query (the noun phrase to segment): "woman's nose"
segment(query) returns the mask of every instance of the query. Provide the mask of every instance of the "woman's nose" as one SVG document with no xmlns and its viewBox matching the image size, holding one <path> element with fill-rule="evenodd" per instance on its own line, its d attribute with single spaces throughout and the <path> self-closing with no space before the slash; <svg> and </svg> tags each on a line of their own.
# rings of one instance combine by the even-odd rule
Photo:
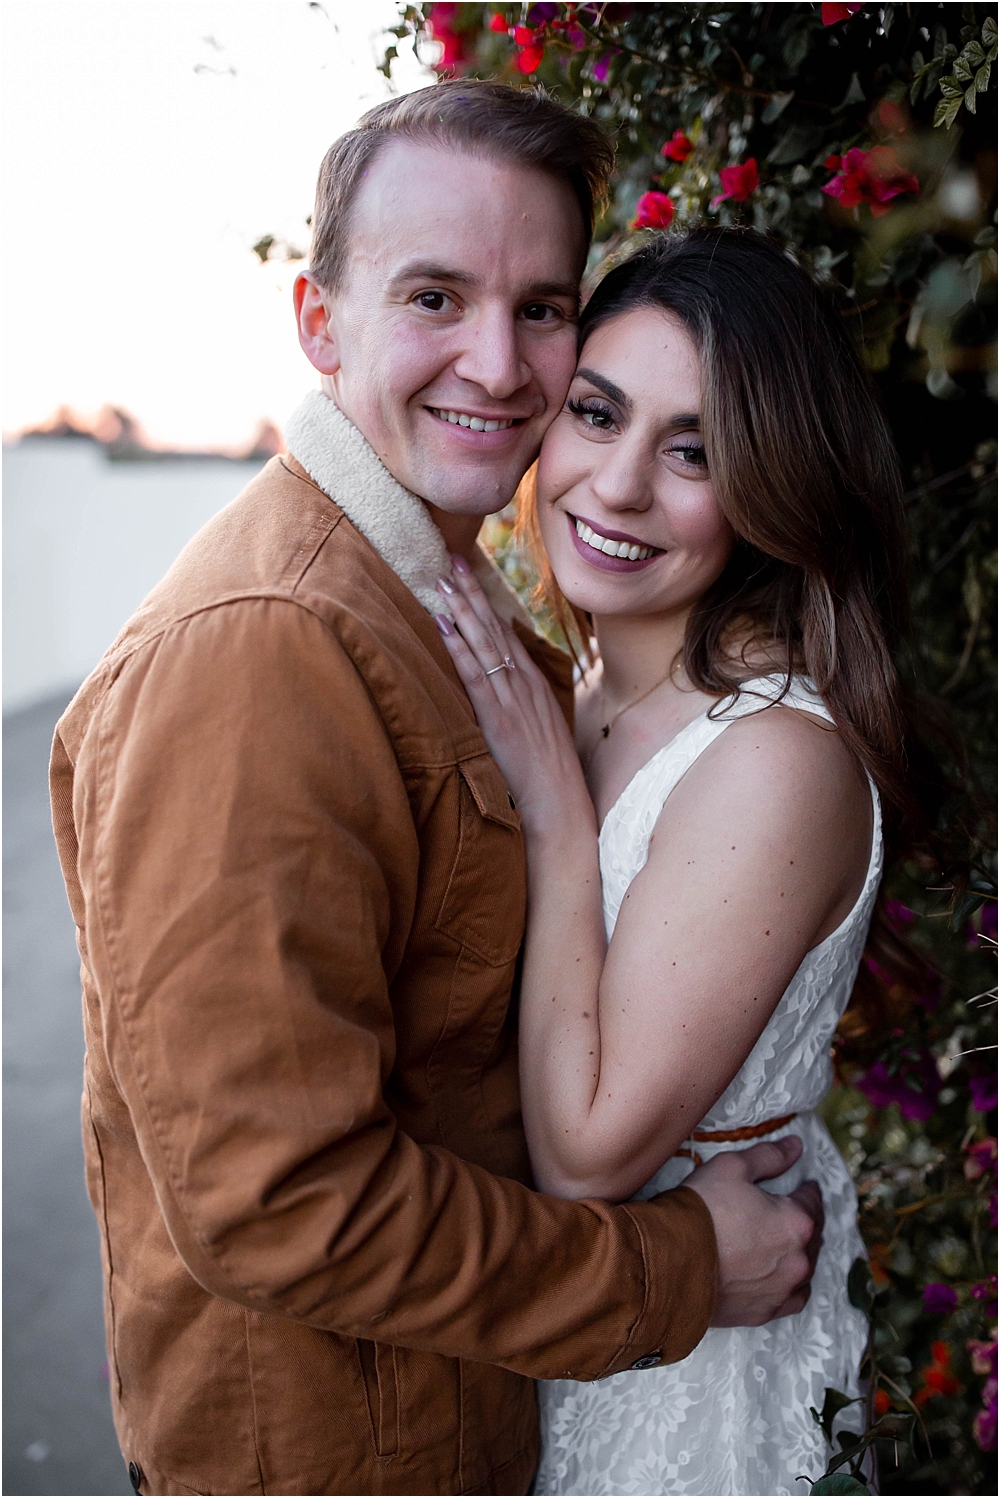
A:
<svg viewBox="0 0 1000 1498">
<path fill-rule="evenodd" d="M 654 500 L 648 461 L 635 444 L 630 443 L 627 436 L 596 450 L 594 466 L 590 475 L 590 490 L 606 509 L 617 511 L 631 510 L 646 511 Z"/>
</svg>

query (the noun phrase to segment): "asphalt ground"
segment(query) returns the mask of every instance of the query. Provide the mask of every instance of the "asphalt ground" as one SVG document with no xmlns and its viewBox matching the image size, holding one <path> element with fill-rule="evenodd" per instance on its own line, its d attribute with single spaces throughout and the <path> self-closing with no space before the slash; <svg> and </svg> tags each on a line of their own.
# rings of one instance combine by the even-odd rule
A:
<svg viewBox="0 0 1000 1498">
<path fill-rule="evenodd" d="M 128 1495 L 132 1492 L 111 1421 L 102 1306 L 98 1232 L 84 1186 L 79 1116 L 83 1058 L 79 966 L 72 924 L 52 836 L 47 796 L 47 761 L 53 728 L 68 698 L 66 694 L 4 718 L 4 1069 L 3 1120 L 4 1206 L 3 1493 L 7 1495 Z"/>
</svg>

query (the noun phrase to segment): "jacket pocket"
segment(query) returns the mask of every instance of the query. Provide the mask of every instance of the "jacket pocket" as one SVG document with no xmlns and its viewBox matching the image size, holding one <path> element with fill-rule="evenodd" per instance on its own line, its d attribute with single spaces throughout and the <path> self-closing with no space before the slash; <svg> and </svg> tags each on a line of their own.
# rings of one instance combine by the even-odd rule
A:
<svg viewBox="0 0 1000 1498">
<path fill-rule="evenodd" d="M 435 927 L 456 939 L 490 966 L 504 966 L 516 957 L 523 936 L 526 893 L 525 863 L 519 818 L 500 771 L 489 755 L 483 755 L 458 763 L 458 848 Z"/>
<path fill-rule="evenodd" d="M 395 1456 L 399 1448 L 399 1405 L 398 1378 L 395 1348 L 390 1345 L 357 1338 L 356 1345 L 366 1396 L 373 1446 L 378 1457 L 387 1458 Z"/>
</svg>

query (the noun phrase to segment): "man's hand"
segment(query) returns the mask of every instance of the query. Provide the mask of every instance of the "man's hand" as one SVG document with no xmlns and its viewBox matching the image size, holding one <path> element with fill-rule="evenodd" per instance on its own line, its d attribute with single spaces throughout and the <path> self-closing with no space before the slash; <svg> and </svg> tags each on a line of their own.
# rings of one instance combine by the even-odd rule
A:
<svg viewBox="0 0 1000 1498">
<path fill-rule="evenodd" d="M 787 1196 L 773 1195 L 759 1189 L 754 1183 L 784 1174 L 799 1158 L 803 1144 L 795 1136 L 757 1145 L 743 1152 L 724 1152 L 683 1182 L 702 1197 L 711 1214 L 717 1242 L 719 1265 L 719 1293 L 712 1326 L 759 1326 L 773 1318 L 798 1313 L 808 1301 L 811 1280 L 822 1239 L 824 1215 L 819 1185 L 808 1180 Z"/>
</svg>

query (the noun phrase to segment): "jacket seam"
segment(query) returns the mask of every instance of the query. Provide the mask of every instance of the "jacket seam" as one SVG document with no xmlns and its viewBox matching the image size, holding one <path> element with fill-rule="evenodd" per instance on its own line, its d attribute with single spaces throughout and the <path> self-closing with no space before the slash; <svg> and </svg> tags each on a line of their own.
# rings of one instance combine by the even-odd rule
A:
<svg viewBox="0 0 1000 1498">
<path fill-rule="evenodd" d="M 257 1468 L 261 1494 L 266 1493 L 260 1450 L 257 1395 L 255 1386 L 250 1334 L 250 1311 L 244 1306 L 243 1311 L 248 1383 L 249 1389 L 253 1437 L 254 1455 Z"/>
<path fill-rule="evenodd" d="M 622 1209 L 632 1226 L 638 1238 L 643 1270 L 643 1295 L 642 1304 L 627 1334 L 619 1354 L 608 1361 L 603 1373 L 597 1376 L 602 1378 L 612 1371 L 612 1365 L 618 1361 L 619 1357 L 628 1353 L 634 1346 L 637 1330 L 642 1324 L 647 1314 L 650 1300 L 650 1269 L 644 1235 L 638 1223 L 629 1210 L 627 1204 L 622 1204 Z"/>
</svg>

